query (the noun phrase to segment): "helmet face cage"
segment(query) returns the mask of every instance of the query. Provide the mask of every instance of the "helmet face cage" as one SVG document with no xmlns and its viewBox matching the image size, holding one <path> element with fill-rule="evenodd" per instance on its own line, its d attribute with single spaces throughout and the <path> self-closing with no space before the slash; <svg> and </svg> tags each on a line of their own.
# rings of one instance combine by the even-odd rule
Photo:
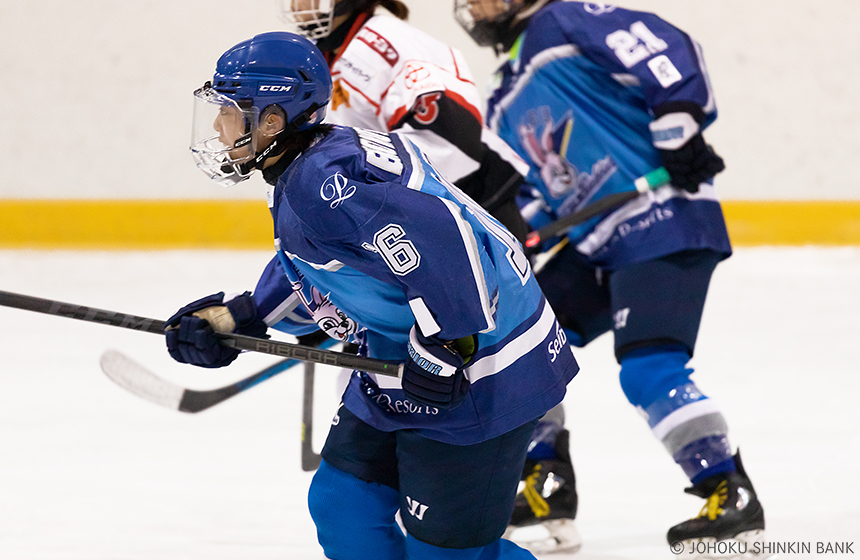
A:
<svg viewBox="0 0 860 560">
<path fill-rule="evenodd" d="M 475 18 L 470 10 L 470 0 L 454 0 L 454 16 L 463 29 L 470 33 L 475 26 Z"/>
<path fill-rule="evenodd" d="M 469 34 L 476 43 L 482 46 L 496 46 L 500 41 L 511 20 L 523 6 L 524 2 L 517 0 L 454 0 L 454 16 L 463 29 Z M 490 14 L 485 13 L 488 8 L 492 10 Z"/>
<path fill-rule="evenodd" d="M 335 0 L 280 0 L 281 19 L 290 27 L 292 31 L 314 41 L 327 36 L 331 33 L 334 16 L 334 8 Z"/>
<path fill-rule="evenodd" d="M 214 90 L 209 82 L 194 92 L 194 110 L 190 150 L 197 166 L 213 180 L 225 187 L 232 186 L 248 178 L 254 169 L 243 168 L 242 164 L 251 161 L 255 156 L 255 145 L 253 136 L 257 130 L 259 119 L 259 110 L 249 104 L 243 107 L 233 99 Z"/>
</svg>

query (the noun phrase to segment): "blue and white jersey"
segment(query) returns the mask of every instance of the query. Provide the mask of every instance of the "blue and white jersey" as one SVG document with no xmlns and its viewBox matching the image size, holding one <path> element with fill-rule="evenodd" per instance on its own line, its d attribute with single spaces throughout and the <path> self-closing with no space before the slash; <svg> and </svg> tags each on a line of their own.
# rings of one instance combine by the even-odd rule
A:
<svg viewBox="0 0 860 560">
<path fill-rule="evenodd" d="M 408 334 L 416 322 L 424 335 L 450 340 L 477 334 L 478 349 L 465 371 L 472 385 L 465 401 L 454 410 L 443 411 L 408 401 L 398 379 L 354 373 L 343 397 L 343 404 L 362 420 L 383 431 L 411 428 L 434 440 L 457 444 L 471 444 L 495 437 L 539 416 L 561 401 L 578 368 L 564 334 L 542 294 L 517 241 L 496 220 L 439 175 L 412 143 L 398 135 L 337 127 L 295 160 L 281 176 L 270 195 L 277 254 L 260 280 L 254 295 L 266 323 L 291 334 L 303 334 L 319 327 L 337 337 L 360 342 L 369 357 L 406 361 Z"/>
<path fill-rule="evenodd" d="M 649 125 L 654 119 L 653 108 L 672 101 L 698 104 L 706 116 L 703 128 L 716 118 L 716 107 L 699 45 L 686 34 L 655 15 L 596 3 L 555 1 L 533 15 L 496 76 L 495 89 L 488 102 L 488 124 L 531 165 L 527 179 L 534 187 L 523 210 L 534 228 L 540 227 L 613 193 L 632 190 L 635 179 L 661 166 L 660 154 L 654 146 Z M 709 248 L 729 255 L 731 250 L 721 210 L 712 184 L 703 184 L 695 195 L 669 186 L 644 194 L 613 213 L 595 218 L 571 230 L 568 236 L 579 252 L 595 265 L 611 269 L 686 249 Z"/>
</svg>

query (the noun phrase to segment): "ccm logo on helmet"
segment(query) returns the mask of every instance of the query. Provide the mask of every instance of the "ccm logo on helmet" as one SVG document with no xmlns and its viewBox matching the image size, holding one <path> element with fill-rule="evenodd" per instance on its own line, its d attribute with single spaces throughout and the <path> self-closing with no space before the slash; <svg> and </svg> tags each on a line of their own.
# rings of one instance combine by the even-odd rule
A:
<svg viewBox="0 0 860 560">
<path fill-rule="evenodd" d="M 271 85 L 261 84 L 258 88 L 258 93 L 282 93 L 289 92 L 293 87 L 289 85 Z"/>
</svg>

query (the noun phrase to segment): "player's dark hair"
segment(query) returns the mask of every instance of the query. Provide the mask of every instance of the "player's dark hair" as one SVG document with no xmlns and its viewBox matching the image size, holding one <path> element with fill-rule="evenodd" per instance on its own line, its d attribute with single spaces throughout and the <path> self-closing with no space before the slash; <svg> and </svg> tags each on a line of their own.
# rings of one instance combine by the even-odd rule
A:
<svg viewBox="0 0 860 560">
<path fill-rule="evenodd" d="M 402 20 L 407 20 L 409 13 L 409 8 L 400 0 L 340 0 L 335 7 L 335 15 L 366 13 L 372 14 L 377 6 L 381 6 L 398 18 Z"/>
<path fill-rule="evenodd" d="M 342 0 L 335 5 L 335 16 L 349 14 L 348 19 L 340 24 L 327 35 L 318 39 L 316 45 L 331 62 L 332 54 L 343 45 L 349 34 L 354 28 L 357 21 L 361 18 L 360 26 L 372 15 L 377 6 L 381 6 L 401 20 L 407 20 L 409 13 L 409 8 L 400 0 Z"/>
<path fill-rule="evenodd" d="M 373 7 L 380 5 L 391 13 L 396 17 L 402 20 L 407 20 L 409 15 L 409 8 L 404 3 L 399 0 L 377 0 L 373 3 Z"/>
</svg>

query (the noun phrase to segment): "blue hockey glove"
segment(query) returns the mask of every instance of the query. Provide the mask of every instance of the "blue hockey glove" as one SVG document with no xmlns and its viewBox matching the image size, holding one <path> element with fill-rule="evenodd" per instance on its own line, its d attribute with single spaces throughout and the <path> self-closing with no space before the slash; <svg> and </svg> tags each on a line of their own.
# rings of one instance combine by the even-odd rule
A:
<svg viewBox="0 0 860 560">
<path fill-rule="evenodd" d="M 670 176 L 672 185 L 692 193 L 697 192 L 701 183 L 709 180 L 715 175 L 725 169 L 723 159 L 704 141 L 699 127 L 705 118 L 704 111 L 694 103 L 676 102 L 665 104 L 654 108 L 655 119 L 650 125 L 653 143 L 658 150 L 663 164 Z"/>
<path fill-rule="evenodd" d="M 409 398 L 419 403 L 445 410 L 454 408 L 460 404 L 469 390 L 469 382 L 462 368 L 475 349 L 474 337 L 467 337 L 471 347 L 464 351 L 460 349 L 464 346 L 456 341 L 446 343 L 434 337 L 424 337 L 416 326 L 412 327 L 408 346 L 409 358 L 405 365 L 401 382 L 403 390 Z"/>
<path fill-rule="evenodd" d="M 256 305 L 249 291 L 225 303 L 223 291 L 193 302 L 183 307 L 165 322 L 165 336 L 169 354 L 177 361 L 209 368 L 216 368 L 229 365 L 241 352 L 237 349 L 221 345 L 215 332 L 231 332 L 258 337 L 265 336 L 267 326 L 257 315 Z"/>
</svg>

